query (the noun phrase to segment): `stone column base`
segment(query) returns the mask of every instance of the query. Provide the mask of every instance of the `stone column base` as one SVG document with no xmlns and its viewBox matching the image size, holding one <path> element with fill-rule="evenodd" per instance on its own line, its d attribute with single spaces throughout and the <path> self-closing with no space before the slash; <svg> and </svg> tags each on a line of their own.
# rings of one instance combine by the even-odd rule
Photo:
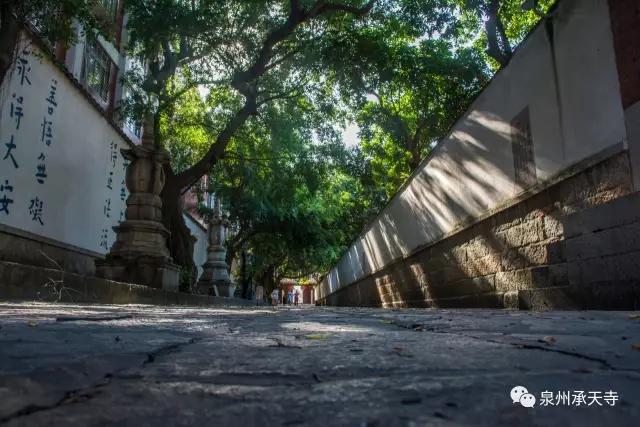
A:
<svg viewBox="0 0 640 427">
<path fill-rule="evenodd" d="M 217 296 L 217 291 L 213 285 L 208 281 L 199 280 L 196 285 L 196 291 L 198 294 L 209 295 Z"/>
<path fill-rule="evenodd" d="M 236 286 L 235 284 L 231 283 L 219 283 L 214 285 L 217 291 L 217 295 L 223 297 L 233 297 Z"/>
</svg>

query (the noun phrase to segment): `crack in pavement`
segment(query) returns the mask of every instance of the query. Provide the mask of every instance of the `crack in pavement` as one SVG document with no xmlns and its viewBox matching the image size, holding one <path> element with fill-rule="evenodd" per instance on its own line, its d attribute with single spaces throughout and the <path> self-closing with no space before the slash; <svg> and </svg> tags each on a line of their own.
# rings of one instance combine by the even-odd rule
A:
<svg viewBox="0 0 640 427">
<path fill-rule="evenodd" d="M 111 383 L 112 374 L 105 374 L 102 381 L 85 388 L 71 390 L 66 392 L 62 398 L 52 404 L 46 405 L 31 404 L 24 407 L 15 412 L 0 419 L 0 424 L 6 423 L 14 419 L 30 415 L 39 412 L 51 410 L 63 406 L 75 403 L 84 402 L 91 399 L 99 394 L 101 389 L 107 386 Z"/>
<path fill-rule="evenodd" d="M 302 349 L 302 346 L 292 345 L 284 343 L 282 339 L 275 337 L 267 337 L 267 339 L 275 341 L 276 343 L 275 345 L 271 345 L 268 347 L 278 347 L 287 348 Z"/>
<path fill-rule="evenodd" d="M 121 315 L 117 316 L 66 316 L 56 317 L 56 322 L 62 322 L 83 321 L 93 321 L 97 322 L 108 321 L 120 320 L 133 319 L 133 315 Z"/>
<path fill-rule="evenodd" d="M 174 343 L 163 346 L 154 351 L 147 354 L 147 358 L 142 364 L 143 367 L 151 363 L 155 362 L 157 357 L 167 355 L 179 351 L 183 348 L 189 345 L 199 342 L 202 338 L 191 338 L 189 341 L 185 342 Z"/>
<path fill-rule="evenodd" d="M 515 342 L 495 340 L 476 336 L 452 332 L 438 331 L 433 330 L 432 333 L 450 334 L 474 339 L 486 342 L 511 346 L 522 349 L 535 350 L 556 353 L 581 359 L 586 360 L 600 364 L 603 369 L 616 371 L 619 369 L 611 365 L 607 360 L 600 358 L 572 351 L 548 347 L 522 342 Z"/>
<path fill-rule="evenodd" d="M 439 334 L 446 334 L 469 338 L 485 342 L 504 345 L 508 345 L 523 349 L 537 350 L 556 353 L 591 361 L 600 364 L 603 369 L 615 371 L 619 369 L 612 365 L 606 360 L 601 358 L 595 357 L 572 351 L 548 347 L 522 342 L 514 342 L 495 340 L 487 338 L 450 331 L 438 330 L 433 327 L 427 327 L 423 324 L 415 322 L 400 322 L 392 320 L 389 324 L 405 329 L 412 330 L 420 332 L 424 331 Z"/>
<path fill-rule="evenodd" d="M 6 416 L 0 418 L 0 424 L 4 424 L 14 419 L 30 415 L 39 412 L 51 410 L 63 406 L 87 401 L 100 394 L 101 389 L 110 385 L 113 378 L 119 378 L 127 376 L 121 374 L 131 370 L 128 366 L 113 373 L 107 373 L 100 382 L 84 388 L 70 390 L 65 392 L 62 398 L 50 404 L 46 405 L 30 404 Z M 177 352 L 186 346 L 200 341 L 200 338 L 192 338 L 186 342 L 174 343 L 163 346 L 147 354 L 147 359 L 143 361 L 142 367 L 154 362 L 157 357 Z"/>
</svg>

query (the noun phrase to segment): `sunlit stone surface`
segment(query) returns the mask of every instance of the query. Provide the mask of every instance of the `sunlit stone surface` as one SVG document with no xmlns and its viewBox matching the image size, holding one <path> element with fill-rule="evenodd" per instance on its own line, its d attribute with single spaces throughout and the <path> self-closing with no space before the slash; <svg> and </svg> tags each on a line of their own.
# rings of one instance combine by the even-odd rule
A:
<svg viewBox="0 0 640 427">
<path fill-rule="evenodd" d="M 211 425 L 222 426 L 305 425 L 322 426 L 487 425 L 635 425 L 640 414 L 640 351 L 633 347 L 640 342 L 640 319 L 631 312 L 552 312 L 538 313 L 482 310 L 408 310 L 296 308 L 204 308 L 0 303 L 0 424 L 13 426 L 74 425 Z M 511 401 L 510 390 L 515 386 L 523 386 L 538 399 L 543 391 L 615 391 L 621 399 L 614 405 L 571 406 L 526 408 Z"/>
</svg>

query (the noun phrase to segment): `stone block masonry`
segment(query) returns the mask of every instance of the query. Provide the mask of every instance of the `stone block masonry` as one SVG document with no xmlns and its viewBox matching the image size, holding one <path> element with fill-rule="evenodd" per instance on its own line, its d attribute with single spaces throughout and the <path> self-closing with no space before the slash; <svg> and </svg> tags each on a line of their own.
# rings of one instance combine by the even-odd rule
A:
<svg viewBox="0 0 640 427">
<path fill-rule="evenodd" d="M 577 308 L 606 309 L 637 309 L 640 305 L 640 194 L 633 191 L 628 152 L 622 151 L 563 179 L 511 206 L 507 207 L 460 231 L 327 296 L 320 304 L 351 306 L 413 307 L 497 307 L 526 309 Z"/>
<path fill-rule="evenodd" d="M 139 304 L 205 306 L 214 305 L 252 305 L 256 302 L 241 299 L 183 293 L 164 290 L 133 284 L 123 283 L 110 280 L 73 273 L 57 269 L 50 269 L 36 266 L 0 261 L 0 301 L 35 301 L 104 304 Z"/>
</svg>

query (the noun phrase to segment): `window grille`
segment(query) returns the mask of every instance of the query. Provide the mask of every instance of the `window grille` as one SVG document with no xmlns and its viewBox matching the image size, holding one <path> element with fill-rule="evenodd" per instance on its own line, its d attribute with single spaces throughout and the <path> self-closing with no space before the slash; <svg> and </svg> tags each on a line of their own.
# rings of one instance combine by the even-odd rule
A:
<svg viewBox="0 0 640 427">
<path fill-rule="evenodd" d="M 530 121 L 530 115 L 528 107 L 517 115 L 511 122 L 511 135 L 516 185 L 523 189 L 531 186 L 535 184 L 537 180 L 533 144 Z"/>
<path fill-rule="evenodd" d="M 88 91 L 97 98 L 100 102 L 106 106 L 109 101 L 111 66 L 111 61 L 105 51 L 98 45 L 96 41 L 85 43 L 85 48 L 81 78 L 82 82 Z"/>
</svg>

